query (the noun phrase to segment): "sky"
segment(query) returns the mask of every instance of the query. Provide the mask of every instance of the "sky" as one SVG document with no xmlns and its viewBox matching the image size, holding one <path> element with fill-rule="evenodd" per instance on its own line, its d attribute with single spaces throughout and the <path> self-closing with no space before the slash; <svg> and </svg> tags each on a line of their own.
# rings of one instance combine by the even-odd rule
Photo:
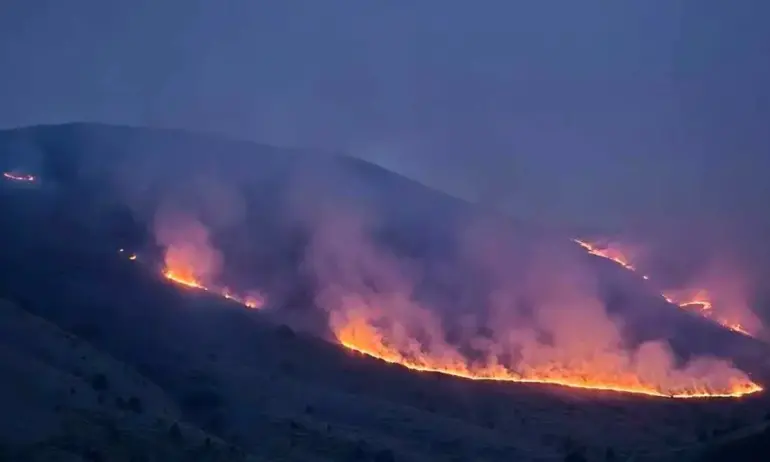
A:
<svg viewBox="0 0 770 462">
<path fill-rule="evenodd" d="M 281 145 L 323 147 L 359 156 L 453 194 L 490 205 L 517 216 L 541 222 L 619 229 L 664 226 L 684 228 L 739 228 L 763 237 L 770 228 L 765 202 L 770 192 L 770 32 L 770 3 L 760 0 L 651 0 L 647 1 L 573 0 L 389 0 L 294 0 L 272 1 L 236 0 L 5 0 L 0 13 L 0 127 L 85 120 L 215 131 L 234 137 Z"/>
</svg>

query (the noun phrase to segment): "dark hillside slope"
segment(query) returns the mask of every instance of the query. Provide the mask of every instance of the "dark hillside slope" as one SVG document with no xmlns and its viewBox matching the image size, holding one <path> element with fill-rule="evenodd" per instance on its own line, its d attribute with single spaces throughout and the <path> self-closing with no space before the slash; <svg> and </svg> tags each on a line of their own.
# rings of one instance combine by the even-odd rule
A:
<svg viewBox="0 0 770 462">
<path fill-rule="evenodd" d="M 613 312 L 628 317 L 629 343 L 651 337 L 670 339 L 685 354 L 706 351 L 727 356 L 735 347 L 755 348 L 753 343 L 668 305 L 636 278 L 614 266 L 584 255 L 567 237 L 549 234 L 476 211 L 469 205 L 370 164 L 347 157 L 280 149 L 181 132 L 77 124 L 0 132 L 0 161 L 5 168 L 35 173 L 41 180 L 32 186 L 4 182 L 0 187 L 0 295 L 76 334 L 134 368 L 163 389 L 187 419 L 257 455 L 295 460 L 388 460 L 390 453 L 398 460 L 555 460 L 583 445 L 598 455 L 610 446 L 622 454 L 697 441 L 698 432 L 725 425 L 746 425 L 761 418 L 765 404 L 761 396 L 739 401 L 686 402 L 567 391 L 558 387 L 474 382 L 409 371 L 356 355 L 334 344 L 279 325 L 285 322 L 326 336 L 327 312 L 317 306 L 317 281 L 307 274 L 307 255 L 314 238 L 306 223 L 331 217 L 331 230 L 345 237 L 350 217 L 378 224 L 372 240 L 426 272 L 414 295 L 430 301 L 479 278 L 478 297 L 486 299 L 484 276 L 459 268 L 446 279 L 447 262 L 460 253 L 458 234 L 477 232 L 484 238 L 471 241 L 481 254 L 494 256 L 507 246 L 526 262 L 542 247 L 572 255 L 595 277 Z M 259 313 L 209 295 L 183 290 L 160 277 L 163 246 L 157 240 L 156 223 L 168 211 L 190 211 L 208 227 L 213 245 L 226 260 L 216 280 L 234 289 L 258 288 L 268 293 L 269 307 Z M 139 254 L 137 262 L 126 259 L 119 247 Z M 342 249 L 354 248 L 361 243 L 348 239 Z M 477 293 L 466 294 L 473 306 Z"/>
<path fill-rule="evenodd" d="M 571 236 L 555 234 L 480 212 L 466 203 L 358 159 L 310 151 L 284 149 L 180 131 L 146 129 L 87 124 L 36 127 L 0 132 L 0 168 L 35 173 L 41 178 L 34 191 L 20 187 L 3 188 L 0 193 L 5 205 L 1 219 L 5 233 L 23 238 L 31 234 L 49 243 L 62 257 L 112 253 L 119 247 L 142 253 L 149 265 L 159 264 L 160 253 L 153 225 L 164 210 L 188 210 L 205 223 L 215 245 L 226 259 L 219 276 L 229 287 L 246 289 L 257 280 L 281 306 L 308 306 L 312 284 L 299 273 L 308 237 L 300 223 L 326 216 L 357 214 L 377 225 L 377 239 L 391 251 L 428 264 L 427 283 L 457 254 L 458 231 L 481 228 L 480 239 L 501 240 L 524 259 L 531 258 L 532 248 L 555 248 L 559 252 L 583 253 L 568 240 Z M 701 352 L 716 343 L 735 342 L 734 336 L 669 306 L 633 276 L 605 261 L 592 261 L 611 310 L 620 309 L 638 329 L 630 334 L 641 339 L 664 336 L 676 342 L 677 333 L 687 332 L 689 347 Z M 15 252 L 45 244 L 20 242 Z M 455 278 L 470 280 L 473 275 L 459 273 Z"/>
</svg>

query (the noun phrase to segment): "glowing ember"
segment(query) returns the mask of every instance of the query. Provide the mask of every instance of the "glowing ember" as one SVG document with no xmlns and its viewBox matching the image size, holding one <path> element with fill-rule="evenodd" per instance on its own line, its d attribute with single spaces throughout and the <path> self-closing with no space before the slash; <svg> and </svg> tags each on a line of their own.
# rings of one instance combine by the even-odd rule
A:
<svg viewBox="0 0 770 462">
<path fill-rule="evenodd" d="M 23 182 L 32 182 L 36 181 L 36 177 L 32 175 L 26 174 L 15 174 L 7 172 L 3 172 L 3 177 L 9 180 Z"/>
<path fill-rule="evenodd" d="M 730 330 L 751 337 L 755 337 L 741 323 L 727 317 L 723 314 L 716 314 L 712 302 L 708 294 L 705 290 L 700 290 L 691 295 L 684 295 L 680 292 L 672 292 L 662 293 L 661 296 L 668 302 L 678 306 L 682 309 L 695 313 Z M 574 239 L 572 240 L 581 246 L 590 254 L 613 261 L 629 271 L 636 272 L 636 268 L 630 261 L 619 249 L 597 246 L 582 240 Z M 645 280 L 649 280 L 649 276 L 641 275 Z"/>
<path fill-rule="evenodd" d="M 137 260 L 138 256 L 134 253 L 132 253 L 127 256 L 128 260 L 133 261 Z M 121 248 L 118 252 L 122 254 L 127 253 L 124 251 L 126 250 Z"/>
</svg>

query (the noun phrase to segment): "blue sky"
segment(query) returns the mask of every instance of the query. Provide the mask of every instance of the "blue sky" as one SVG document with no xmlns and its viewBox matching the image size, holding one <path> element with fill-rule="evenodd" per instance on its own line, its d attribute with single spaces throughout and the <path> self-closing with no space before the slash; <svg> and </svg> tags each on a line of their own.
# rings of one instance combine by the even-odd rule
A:
<svg viewBox="0 0 770 462">
<path fill-rule="evenodd" d="M 514 214 L 545 222 L 606 227 L 675 226 L 722 223 L 761 235 L 770 228 L 765 202 L 770 190 L 770 58 L 770 3 L 757 0 L 582 1 L 562 0 L 522 1 L 395 0 L 387 1 L 322 0 L 258 2 L 251 0 L 67 0 L 10 0 L 3 3 L 0 26 L 0 127 L 81 120 L 204 129 L 268 143 L 336 148 L 371 160 L 454 194 L 490 203 Z"/>
</svg>

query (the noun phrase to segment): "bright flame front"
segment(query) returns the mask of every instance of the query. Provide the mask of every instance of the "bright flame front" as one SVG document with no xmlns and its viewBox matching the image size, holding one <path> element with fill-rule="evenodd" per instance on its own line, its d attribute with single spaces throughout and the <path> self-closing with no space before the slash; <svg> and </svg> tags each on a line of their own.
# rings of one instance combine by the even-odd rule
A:
<svg viewBox="0 0 770 462">
<path fill-rule="evenodd" d="M 399 348 L 389 345 L 390 338 L 399 335 L 392 332 L 383 332 L 367 319 L 351 317 L 335 331 L 339 342 L 348 349 L 389 363 L 400 365 L 414 371 L 439 373 L 474 380 L 544 384 L 583 389 L 626 393 L 669 398 L 735 398 L 762 391 L 762 387 L 752 381 L 743 373 L 734 369 L 728 370 L 729 377 L 714 384 L 691 377 L 686 371 L 665 379 L 666 384 L 643 379 L 642 375 L 621 359 L 614 357 L 604 359 L 587 357 L 580 361 L 569 359 L 560 362 L 557 356 L 539 362 L 509 367 L 493 356 L 484 363 L 474 364 L 456 350 L 443 348 L 439 351 L 431 351 L 413 342 L 408 346 Z"/>
<path fill-rule="evenodd" d="M 623 351 L 617 332 L 610 324 L 609 334 L 596 332 L 600 338 L 577 338 L 574 332 L 585 335 L 577 326 L 562 323 L 569 328 L 557 333 L 565 343 L 557 346 L 550 346 L 533 337 L 531 332 L 519 332 L 500 329 L 498 337 L 484 344 L 488 339 L 474 338 L 476 350 L 482 352 L 481 357 L 473 360 L 459 347 L 449 343 L 440 323 L 434 316 L 408 299 L 387 291 L 378 294 L 358 291 L 362 286 L 346 287 L 330 283 L 326 288 L 331 294 L 319 293 L 328 303 L 323 306 L 330 314 L 330 326 L 340 344 L 350 350 L 416 371 L 440 373 L 473 380 L 499 381 L 557 385 L 567 387 L 676 398 L 740 397 L 763 390 L 745 374 L 723 361 L 703 359 L 683 369 L 675 367 L 671 354 L 666 345 L 651 342 L 635 351 Z M 252 308 L 261 308 L 265 303 L 263 296 L 245 297 L 208 282 L 211 278 L 212 248 L 206 239 L 200 239 L 195 244 L 175 242 L 167 245 L 163 277 L 187 289 L 205 291 Z M 524 359 L 511 360 L 510 353 L 522 348 Z M 607 321 L 600 311 L 595 320 L 602 324 Z M 592 307 L 588 307 L 585 314 L 592 316 Z M 624 267 L 632 267 L 627 261 Z"/>
</svg>

